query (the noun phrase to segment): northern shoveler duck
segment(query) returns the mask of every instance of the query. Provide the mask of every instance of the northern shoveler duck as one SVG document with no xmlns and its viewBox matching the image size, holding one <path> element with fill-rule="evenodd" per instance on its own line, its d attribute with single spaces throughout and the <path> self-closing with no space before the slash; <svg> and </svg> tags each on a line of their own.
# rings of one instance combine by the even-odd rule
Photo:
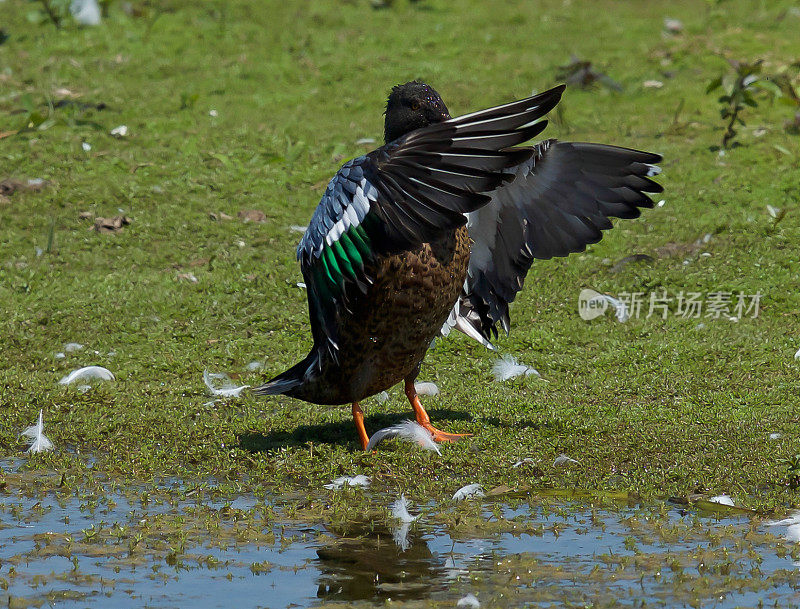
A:
<svg viewBox="0 0 800 609">
<path fill-rule="evenodd" d="M 564 85 L 531 97 L 453 118 L 438 93 L 426 83 L 414 81 L 392 88 L 385 111 L 385 145 L 346 163 L 331 180 L 296 251 L 307 287 L 313 348 L 304 360 L 255 390 L 257 394 L 283 394 L 320 405 L 350 405 L 362 448 L 369 443 L 359 402 L 402 381 L 418 421 L 440 442 L 461 438 L 434 428 L 413 386 L 432 338 L 454 327 L 489 347 L 498 325 L 509 332 L 509 303 L 514 300 L 534 259 L 548 259 L 580 251 L 601 239 L 603 230 L 613 227 L 609 217 L 636 218 L 641 208 L 654 206 L 647 194 L 662 192 L 661 186 L 648 178 L 657 173 L 660 155 L 606 145 L 545 140 L 529 147 L 518 147 L 540 133 L 548 122 L 541 119 L 560 101 Z"/>
</svg>

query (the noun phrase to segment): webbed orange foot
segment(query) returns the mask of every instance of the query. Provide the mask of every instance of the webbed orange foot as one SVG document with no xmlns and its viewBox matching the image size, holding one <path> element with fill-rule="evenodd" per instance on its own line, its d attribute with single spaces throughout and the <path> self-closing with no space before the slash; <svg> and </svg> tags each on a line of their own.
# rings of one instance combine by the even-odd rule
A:
<svg viewBox="0 0 800 609">
<path fill-rule="evenodd" d="M 455 434 L 442 431 L 432 426 L 429 416 L 422 405 L 415 389 L 413 380 L 405 379 L 405 392 L 414 410 L 417 422 L 431 433 L 434 441 L 442 443 L 445 442 L 455 442 L 467 437 L 473 436 L 470 434 Z"/>
</svg>

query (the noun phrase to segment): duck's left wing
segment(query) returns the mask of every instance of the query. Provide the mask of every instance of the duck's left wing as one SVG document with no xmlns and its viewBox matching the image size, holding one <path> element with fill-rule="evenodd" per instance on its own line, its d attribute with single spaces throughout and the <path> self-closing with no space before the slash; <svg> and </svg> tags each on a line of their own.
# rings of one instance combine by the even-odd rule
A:
<svg viewBox="0 0 800 609">
<path fill-rule="evenodd" d="M 486 345 L 497 332 L 498 322 L 507 333 L 510 325 L 509 305 L 523 286 L 525 277 L 534 259 L 547 259 L 585 250 L 586 245 L 600 241 L 604 229 L 612 228 L 611 218 L 637 218 L 643 208 L 654 207 L 648 193 L 662 193 L 663 187 L 649 178 L 661 171 L 654 164 L 661 160 L 661 155 L 607 145 L 546 140 L 535 146 L 533 156 L 516 168 L 516 178 L 493 191 L 491 203 L 468 214 L 468 228 L 473 241 L 468 276 L 456 310 L 451 316 L 450 324 Z"/>
</svg>

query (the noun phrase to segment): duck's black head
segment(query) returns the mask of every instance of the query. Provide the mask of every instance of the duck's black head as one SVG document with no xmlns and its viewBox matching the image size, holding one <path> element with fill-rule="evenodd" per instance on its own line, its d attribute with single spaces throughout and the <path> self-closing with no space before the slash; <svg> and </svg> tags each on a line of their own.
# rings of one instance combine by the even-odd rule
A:
<svg viewBox="0 0 800 609">
<path fill-rule="evenodd" d="M 446 106 L 437 92 L 427 84 L 416 80 L 394 87 L 389 96 L 385 113 L 385 142 L 388 143 L 416 129 L 451 118 Z"/>
</svg>

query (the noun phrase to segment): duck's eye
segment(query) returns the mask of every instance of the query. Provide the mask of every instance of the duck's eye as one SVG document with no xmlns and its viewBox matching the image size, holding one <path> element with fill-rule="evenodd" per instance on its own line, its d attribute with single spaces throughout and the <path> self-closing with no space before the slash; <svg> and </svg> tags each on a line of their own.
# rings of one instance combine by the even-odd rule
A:
<svg viewBox="0 0 800 609">
<path fill-rule="evenodd" d="M 421 106 L 420 107 L 420 103 L 415 101 L 416 102 L 412 102 L 411 107 L 412 110 L 415 111 L 419 110 Z"/>
</svg>

